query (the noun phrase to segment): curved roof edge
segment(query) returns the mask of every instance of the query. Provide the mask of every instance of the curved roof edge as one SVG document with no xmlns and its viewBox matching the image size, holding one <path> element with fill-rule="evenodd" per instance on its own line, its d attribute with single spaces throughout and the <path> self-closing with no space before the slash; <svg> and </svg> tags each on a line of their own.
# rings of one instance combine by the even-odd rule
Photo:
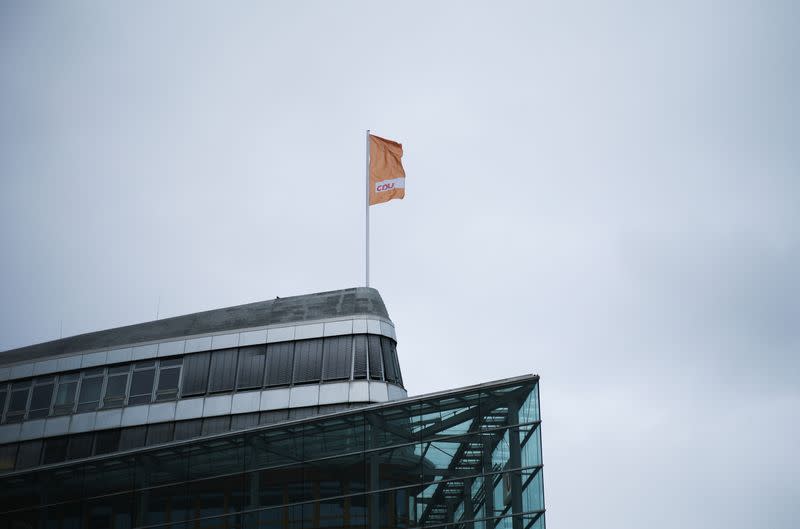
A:
<svg viewBox="0 0 800 529">
<path fill-rule="evenodd" d="M 200 312 L 88 333 L 0 352 L 0 363 L 4 364 L 84 351 L 199 334 L 229 331 L 237 329 L 308 321 L 358 315 L 372 315 L 391 320 L 379 292 L 375 289 L 366 287 L 351 288 L 269 300 Z"/>
</svg>

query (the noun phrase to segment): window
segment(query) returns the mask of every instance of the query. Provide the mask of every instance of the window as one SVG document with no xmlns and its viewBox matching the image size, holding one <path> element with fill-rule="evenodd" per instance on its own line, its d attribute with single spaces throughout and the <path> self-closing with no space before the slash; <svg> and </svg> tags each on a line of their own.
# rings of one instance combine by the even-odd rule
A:
<svg viewBox="0 0 800 529">
<path fill-rule="evenodd" d="M 182 440 L 197 437 L 201 435 L 202 425 L 202 419 L 193 419 L 195 420 L 182 421 L 175 423 L 174 440 Z"/>
<path fill-rule="evenodd" d="M 35 380 L 29 409 L 28 418 L 31 419 L 45 417 L 49 414 L 53 393 L 55 377 L 47 377 Z"/>
<path fill-rule="evenodd" d="M 7 397 L 7 390 L 8 384 L 0 384 L 0 419 L 2 419 L 3 413 L 5 409 L 5 405 Z"/>
<path fill-rule="evenodd" d="M 237 381 L 236 387 L 239 389 L 260 388 L 263 384 L 266 349 L 266 345 L 259 345 L 255 346 L 239 348 L 239 359 Z"/>
<path fill-rule="evenodd" d="M 206 352 L 184 356 L 184 370 L 181 395 L 184 396 L 204 394 L 207 388 L 210 359 L 210 353 Z"/>
<path fill-rule="evenodd" d="M 203 419 L 202 428 L 202 435 L 208 435 L 227 432 L 230 428 L 230 416 L 222 416 L 220 417 L 212 417 Z"/>
<path fill-rule="evenodd" d="M 15 468 L 18 470 L 30 468 L 39 465 L 42 447 L 42 440 L 34 440 L 31 441 L 20 443 Z"/>
<path fill-rule="evenodd" d="M 231 417 L 231 430 L 238 430 L 258 426 L 259 422 L 259 412 L 255 412 L 253 413 L 248 413 L 235 415 Z"/>
<path fill-rule="evenodd" d="M 158 384 L 156 392 L 156 401 L 171 400 L 177 398 L 178 389 L 182 360 L 178 357 L 177 359 L 163 360 L 159 361 L 159 373 Z"/>
<path fill-rule="evenodd" d="M 18 447 L 17 443 L 13 443 L 0 446 L 0 472 L 10 471 L 14 469 Z"/>
<path fill-rule="evenodd" d="M 266 378 L 267 386 L 275 386 L 288 385 L 292 382 L 292 377 L 294 357 L 294 342 L 281 342 L 279 343 L 269 344 L 267 348 L 267 371 Z"/>
<path fill-rule="evenodd" d="M 110 430 L 101 430 L 96 433 L 95 446 L 94 453 L 99 455 L 113 452 L 118 450 L 120 439 L 120 429 L 114 429 Z"/>
<path fill-rule="evenodd" d="M 85 434 L 74 435 L 69 438 L 69 444 L 67 452 L 67 459 L 71 460 L 89 457 L 92 455 L 92 449 L 94 434 L 92 433 L 83 433 Z"/>
<path fill-rule="evenodd" d="M 358 335 L 354 337 L 354 353 L 353 376 L 354 379 L 363 379 L 367 378 L 367 339 L 366 335 Z"/>
<path fill-rule="evenodd" d="M 369 357 L 369 371 L 370 379 L 376 380 L 380 380 L 383 378 L 382 374 L 383 374 L 381 358 L 382 354 L 381 347 L 380 336 L 374 335 L 368 335 Z"/>
<path fill-rule="evenodd" d="M 352 336 L 338 336 L 324 339 L 324 358 L 323 381 L 332 380 L 349 379 L 351 374 L 352 352 L 353 341 Z"/>
<path fill-rule="evenodd" d="M 120 407 L 124 405 L 126 393 L 131 367 L 129 364 L 124 366 L 110 367 L 108 370 L 108 375 L 105 392 L 103 399 L 103 408 L 111 408 Z"/>
<path fill-rule="evenodd" d="M 383 363 L 386 377 L 386 381 L 396 383 L 398 380 L 398 372 L 396 362 L 396 356 L 394 344 L 388 337 L 381 337 Z"/>
<path fill-rule="evenodd" d="M 319 382 L 321 376 L 322 358 L 322 339 L 313 339 L 295 342 L 295 356 L 294 379 L 294 383 Z"/>
<path fill-rule="evenodd" d="M 100 399 L 104 376 L 104 368 L 83 371 L 78 401 L 77 412 L 90 411 L 97 409 Z"/>
<path fill-rule="evenodd" d="M 42 461 L 43 464 L 49 464 L 61 462 L 66 460 L 67 453 L 68 437 L 60 437 L 58 438 L 49 438 L 44 441 L 44 451 Z"/>
<path fill-rule="evenodd" d="M 229 391 L 233 390 L 236 373 L 236 369 L 238 349 L 228 349 L 213 351 L 211 355 L 211 364 L 210 371 L 209 392 Z"/>
<path fill-rule="evenodd" d="M 151 424 L 148 428 L 146 443 L 147 446 L 168 442 L 173 440 L 174 423 L 168 422 L 170 423 Z"/>
<path fill-rule="evenodd" d="M 6 422 L 20 422 L 23 420 L 27 405 L 31 387 L 31 381 L 26 381 L 11 384 L 11 389 L 8 408 L 6 416 Z"/>
<path fill-rule="evenodd" d="M 130 395 L 128 399 L 128 404 L 132 405 L 148 403 L 151 401 L 155 374 L 155 361 L 150 361 L 134 364 L 130 388 Z"/>
<path fill-rule="evenodd" d="M 67 414 L 72 412 L 74 406 L 79 374 L 77 373 L 70 373 L 72 374 L 59 375 L 54 406 L 53 413 L 57 415 L 60 414 Z"/>
<path fill-rule="evenodd" d="M 145 445 L 147 426 L 137 426 L 122 429 L 120 436 L 119 450 L 122 451 L 141 447 Z"/>
</svg>

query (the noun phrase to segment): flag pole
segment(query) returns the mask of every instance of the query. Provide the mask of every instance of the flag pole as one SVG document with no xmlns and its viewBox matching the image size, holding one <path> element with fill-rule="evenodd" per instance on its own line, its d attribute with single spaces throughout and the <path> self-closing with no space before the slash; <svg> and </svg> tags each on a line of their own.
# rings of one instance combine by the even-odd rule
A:
<svg viewBox="0 0 800 529">
<path fill-rule="evenodd" d="M 365 224 L 366 228 L 365 233 L 365 238 L 366 242 L 365 247 L 365 286 L 369 288 L 369 217 L 370 183 L 369 173 L 370 161 L 369 147 L 370 147 L 369 140 L 370 130 L 366 129 L 366 147 L 365 188 L 366 192 L 365 201 Z"/>
</svg>

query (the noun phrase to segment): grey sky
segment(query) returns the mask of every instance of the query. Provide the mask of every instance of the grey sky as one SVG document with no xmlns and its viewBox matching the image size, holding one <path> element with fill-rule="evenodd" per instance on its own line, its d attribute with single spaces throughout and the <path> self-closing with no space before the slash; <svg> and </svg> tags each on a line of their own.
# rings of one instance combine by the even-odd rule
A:
<svg viewBox="0 0 800 529">
<path fill-rule="evenodd" d="M 162 317 L 270 298 L 354 286 L 363 282 L 364 128 L 404 143 L 408 198 L 372 208 L 372 277 L 398 327 L 399 349 L 408 390 L 416 394 L 530 372 L 541 374 L 547 515 L 550 528 L 795 528 L 800 500 L 800 359 L 800 106 L 800 3 L 788 1 L 693 1 L 663 2 L 379 3 L 2 2 L 0 18 L 0 350 L 34 343 L 67 335 L 154 319 L 159 298 Z"/>
</svg>

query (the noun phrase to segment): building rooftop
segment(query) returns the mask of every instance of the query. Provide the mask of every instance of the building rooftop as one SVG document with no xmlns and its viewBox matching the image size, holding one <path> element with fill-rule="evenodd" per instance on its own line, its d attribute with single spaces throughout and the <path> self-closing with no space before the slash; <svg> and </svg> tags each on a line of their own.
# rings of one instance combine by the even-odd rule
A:
<svg viewBox="0 0 800 529">
<path fill-rule="evenodd" d="M 216 333 L 238 329 L 295 323 L 359 315 L 369 315 L 389 320 L 388 312 L 378 291 L 372 288 L 358 287 L 352 288 L 270 300 L 223 308 L 88 333 L 0 352 L 0 365 L 92 350 L 194 335 Z"/>
</svg>

